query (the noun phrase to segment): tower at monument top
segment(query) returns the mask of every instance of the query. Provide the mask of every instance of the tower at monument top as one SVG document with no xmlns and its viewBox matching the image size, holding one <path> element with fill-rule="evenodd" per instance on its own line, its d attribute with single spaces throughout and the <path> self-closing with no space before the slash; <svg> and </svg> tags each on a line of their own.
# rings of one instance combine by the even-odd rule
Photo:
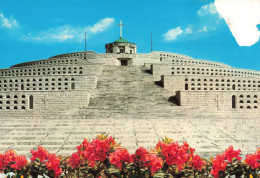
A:
<svg viewBox="0 0 260 178">
<path fill-rule="evenodd" d="M 130 42 L 122 37 L 122 26 L 126 25 L 122 23 L 122 20 L 120 20 L 120 24 L 117 25 L 120 26 L 120 35 L 119 39 L 115 40 L 113 43 L 109 43 L 105 45 L 106 53 L 114 53 L 118 54 L 122 53 L 127 54 L 132 54 L 137 52 L 137 45 L 133 43 Z"/>
</svg>

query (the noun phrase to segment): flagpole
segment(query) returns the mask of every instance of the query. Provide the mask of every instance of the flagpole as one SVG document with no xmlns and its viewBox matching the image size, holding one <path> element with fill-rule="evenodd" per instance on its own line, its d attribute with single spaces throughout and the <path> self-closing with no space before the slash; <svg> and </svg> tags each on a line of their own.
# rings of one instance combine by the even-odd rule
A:
<svg viewBox="0 0 260 178">
<path fill-rule="evenodd" d="M 87 50 L 86 47 L 86 31 L 85 34 L 85 52 Z"/>
<path fill-rule="evenodd" d="M 151 33 L 151 53 L 153 50 L 153 46 L 152 35 L 152 31 Z"/>
</svg>

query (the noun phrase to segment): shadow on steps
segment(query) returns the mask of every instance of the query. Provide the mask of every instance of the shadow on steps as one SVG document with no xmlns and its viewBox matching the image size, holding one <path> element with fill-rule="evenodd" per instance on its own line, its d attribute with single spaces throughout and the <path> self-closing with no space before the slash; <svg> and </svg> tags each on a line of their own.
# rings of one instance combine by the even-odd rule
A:
<svg viewBox="0 0 260 178">
<path fill-rule="evenodd" d="M 176 95 L 174 96 L 169 97 L 168 102 L 172 103 L 176 105 L 180 106 L 180 104 L 178 100 L 177 99 Z"/>
<path fill-rule="evenodd" d="M 143 73 L 147 73 L 152 75 L 152 71 L 148 69 L 142 70 Z"/>
<path fill-rule="evenodd" d="M 154 84 L 158 86 L 163 88 L 163 83 L 160 81 L 155 81 Z"/>
</svg>

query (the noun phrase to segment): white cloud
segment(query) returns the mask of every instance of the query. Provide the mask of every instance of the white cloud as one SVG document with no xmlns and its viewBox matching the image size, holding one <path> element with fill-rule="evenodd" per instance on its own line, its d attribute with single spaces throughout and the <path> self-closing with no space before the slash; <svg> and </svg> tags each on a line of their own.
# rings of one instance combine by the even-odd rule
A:
<svg viewBox="0 0 260 178">
<path fill-rule="evenodd" d="M 206 23 L 198 26 L 188 25 L 188 27 L 184 28 L 180 26 L 176 28 L 170 30 L 164 34 L 164 39 L 167 41 L 172 41 L 177 39 L 178 38 L 185 38 L 189 37 L 194 39 L 199 37 L 207 35 L 209 31 L 215 30 L 218 27 L 216 27 L 223 18 L 222 18 L 218 12 L 214 3 L 210 2 L 209 4 L 204 5 L 197 11 L 197 15 L 201 17 L 207 16 L 211 16 L 210 17 L 207 21 L 207 19 L 203 19 Z M 226 0 L 222 0 L 224 1 Z"/>
<path fill-rule="evenodd" d="M 207 32 L 208 30 L 207 26 L 202 27 L 204 28 L 198 30 L 199 33 L 203 32 Z"/>
<path fill-rule="evenodd" d="M 254 44 L 259 41 L 260 33 L 256 25 L 260 23 L 260 1 L 258 0 L 228 0 L 230 1 L 222 0 L 216 0 L 215 3 L 218 10 L 224 18 L 231 31 L 237 42 L 240 46 L 250 46 Z"/>
<path fill-rule="evenodd" d="M 214 4 L 214 3 L 211 2 L 211 3 L 205 5 L 201 7 L 199 11 L 196 13 L 200 16 L 204 16 L 210 14 L 217 14 L 218 13 L 216 8 Z"/>
<path fill-rule="evenodd" d="M 170 41 L 174 40 L 180 35 L 184 32 L 183 31 L 180 26 L 179 27 L 172 29 L 165 33 L 164 36 L 165 40 Z"/>
<path fill-rule="evenodd" d="M 195 28 L 190 25 L 189 26 L 189 27 L 182 29 L 182 27 L 178 26 L 180 27 L 175 28 L 170 30 L 164 34 L 164 39 L 167 41 L 173 41 L 177 39 L 178 38 L 183 38 L 181 39 L 189 37 L 196 38 L 202 35 L 203 32 L 204 34 L 209 31 L 207 26 L 204 26 L 198 29 L 199 28 Z"/>
<path fill-rule="evenodd" d="M 19 24 L 17 20 L 12 17 L 8 18 L 4 16 L 4 14 L 0 12 L 0 25 L 4 28 L 12 29 L 14 28 L 18 28 L 19 26 Z"/>
<path fill-rule="evenodd" d="M 187 34 L 191 34 L 193 32 L 191 27 L 187 28 L 185 30 L 186 35 Z"/>
<path fill-rule="evenodd" d="M 190 35 L 194 33 L 192 27 L 188 27 L 183 29 L 179 26 L 179 27 L 172 29 L 168 31 L 164 34 L 164 39 L 167 41 L 172 41 L 177 39 L 178 36 L 178 38 L 182 37 L 185 37 Z"/>
<path fill-rule="evenodd" d="M 98 22 L 94 25 L 87 30 L 93 33 L 103 32 L 105 30 L 114 22 L 114 19 L 112 18 L 106 18 L 102 19 L 102 20 Z"/>
<path fill-rule="evenodd" d="M 85 31 L 87 34 L 87 38 L 94 34 L 102 32 L 106 30 L 114 23 L 114 19 L 112 18 L 104 18 L 92 26 L 82 27 L 74 27 L 70 25 L 65 25 L 47 30 L 45 31 L 39 32 L 35 34 L 29 33 L 25 35 L 22 36 L 22 40 L 43 41 L 49 41 L 47 42 L 54 41 L 52 42 L 59 41 L 73 41 L 80 42 L 84 39 L 85 35 Z"/>
</svg>

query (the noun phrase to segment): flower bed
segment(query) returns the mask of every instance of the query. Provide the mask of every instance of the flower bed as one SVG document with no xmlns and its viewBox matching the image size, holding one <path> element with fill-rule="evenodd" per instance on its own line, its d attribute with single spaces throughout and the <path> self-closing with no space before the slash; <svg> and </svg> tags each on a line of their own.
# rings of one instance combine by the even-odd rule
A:
<svg viewBox="0 0 260 178">
<path fill-rule="evenodd" d="M 185 141 L 182 145 L 170 139 L 166 138 L 158 142 L 153 150 L 149 151 L 142 147 L 138 148 L 134 154 L 131 154 L 111 137 L 99 135 L 90 142 L 86 139 L 77 147 L 77 151 L 70 156 L 66 157 L 58 156 L 39 146 L 37 150 L 31 150 L 32 157 L 29 162 L 25 156 L 16 154 L 14 150 L 9 150 L 0 155 L 0 172 L 6 174 L 12 172 L 16 175 L 12 177 L 38 177 L 38 175 L 52 177 L 141 177 L 211 177 L 224 177 L 234 175 L 238 178 L 242 176 L 255 178 L 260 176 L 260 148 L 258 148 L 254 154 L 248 154 L 243 162 L 240 156 L 240 150 L 234 150 L 232 146 L 228 147 L 222 154 L 217 155 L 209 160 L 204 159 L 195 154 L 195 149 L 190 147 Z"/>
</svg>

